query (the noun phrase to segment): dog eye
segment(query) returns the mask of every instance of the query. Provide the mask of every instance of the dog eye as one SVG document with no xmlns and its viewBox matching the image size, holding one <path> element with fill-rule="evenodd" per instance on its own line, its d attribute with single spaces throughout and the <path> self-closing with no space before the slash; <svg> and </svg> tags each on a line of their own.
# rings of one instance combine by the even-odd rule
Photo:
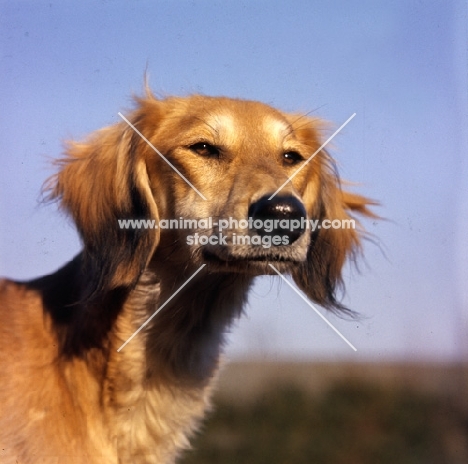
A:
<svg viewBox="0 0 468 464">
<path fill-rule="evenodd" d="M 284 164 L 289 165 L 294 165 L 305 159 L 298 153 L 293 151 L 290 152 L 287 152 L 283 154 L 283 160 Z"/>
<path fill-rule="evenodd" d="M 197 154 L 204 157 L 214 158 L 218 158 L 219 156 L 219 151 L 216 147 L 204 142 L 200 142 L 190 146 L 189 149 L 196 153 Z"/>
</svg>

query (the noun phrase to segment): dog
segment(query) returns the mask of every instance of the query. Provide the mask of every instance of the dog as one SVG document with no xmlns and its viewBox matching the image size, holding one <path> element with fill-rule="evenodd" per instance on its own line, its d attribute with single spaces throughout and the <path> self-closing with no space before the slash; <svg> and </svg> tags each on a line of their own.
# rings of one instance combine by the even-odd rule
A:
<svg viewBox="0 0 468 464">
<path fill-rule="evenodd" d="M 63 159 L 57 161 L 57 173 L 45 184 L 49 195 L 73 218 L 83 243 L 83 251 L 57 272 L 26 282 L 0 281 L 0 344 L 2 356 L 1 380 L 0 459 L 4 464 L 69 463 L 81 464 L 172 463 L 183 453 L 210 405 L 226 331 L 241 314 L 254 276 L 288 274 L 310 301 L 332 310 L 347 311 L 337 298 L 343 264 L 361 250 L 362 228 L 308 227 L 315 219 L 321 224 L 355 220 L 355 216 L 373 216 L 370 199 L 343 190 L 331 157 L 322 145 L 325 126 L 321 120 L 304 115 L 284 113 L 260 102 L 198 95 L 158 98 L 148 90 L 136 100 L 135 108 L 114 125 L 96 132 L 83 142 L 69 142 Z"/>
</svg>

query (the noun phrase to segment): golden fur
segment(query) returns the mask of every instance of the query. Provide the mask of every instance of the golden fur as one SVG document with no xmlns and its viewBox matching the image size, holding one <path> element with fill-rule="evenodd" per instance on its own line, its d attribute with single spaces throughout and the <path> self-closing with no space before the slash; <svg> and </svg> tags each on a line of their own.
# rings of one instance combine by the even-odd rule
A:
<svg viewBox="0 0 468 464">
<path fill-rule="evenodd" d="M 125 121 L 96 132 L 85 143 L 70 143 L 57 175 L 49 182 L 50 193 L 73 218 L 83 241 L 83 252 L 55 273 L 29 282 L 0 281 L 0 347 L 2 355 L 0 390 L 0 462 L 9 464 L 64 463 L 88 464 L 171 463 L 189 446 L 188 442 L 207 409 L 217 374 L 224 333 L 234 319 L 240 315 L 250 285 L 255 275 L 275 274 L 268 264 L 273 263 L 280 272 L 291 274 L 297 285 L 312 301 L 331 309 L 344 309 L 334 296 L 344 262 L 360 245 L 358 229 L 325 229 L 288 234 L 288 243 L 267 248 L 257 245 L 189 245 L 187 234 L 218 235 L 218 226 L 196 230 L 118 228 L 118 219 L 225 218 L 246 219 L 251 213 L 261 218 L 270 213 L 277 218 L 298 216 L 310 219 L 349 219 L 352 212 L 371 216 L 366 198 L 342 191 L 330 157 L 323 149 L 269 203 L 264 199 L 274 192 L 321 146 L 321 121 L 283 113 L 258 102 L 200 96 L 158 99 L 148 92 L 127 119 L 206 197 L 205 201 Z M 122 350 L 116 351 L 203 263 L 207 266 Z M 229 239 L 246 232 L 235 227 L 225 233 Z M 250 235 L 268 236 L 264 230 L 253 230 Z"/>
</svg>

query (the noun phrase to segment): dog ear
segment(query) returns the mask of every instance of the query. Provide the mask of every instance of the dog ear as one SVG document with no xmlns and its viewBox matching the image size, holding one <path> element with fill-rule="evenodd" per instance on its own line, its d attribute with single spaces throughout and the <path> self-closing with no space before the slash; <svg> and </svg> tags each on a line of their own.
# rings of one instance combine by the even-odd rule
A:
<svg viewBox="0 0 468 464">
<path fill-rule="evenodd" d="M 376 217 L 367 207 L 376 203 L 362 196 L 344 191 L 341 188 L 338 176 L 330 166 L 331 161 L 325 153 L 321 158 L 321 173 L 318 180 L 320 184 L 318 190 L 316 185 L 305 191 L 313 192 L 314 199 L 305 199 L 307 204 L 313 204 L 314 211 L 308 213 L 312 219 L 318 219 L 321 227 L 311 232 L 311 238 L 306 261 L 297 267 L 292 273 L 292 277 L 300 289 L 313 301 L 329 309 L 351 312 L 337 300 L 336 291 L 342 284 L 342 278 L 341 274 L 344 263 L 349 258 L 353 258 L 360 250 L 363 230 L 353 213 L 370 217 Z M 336 229 L 332 224 L 338 225 L 338 220 L 341 227 Z"/>
<path fill-rule="evenodd" d="M 159 240 L 158 229 L 122 227 L 118 220 L 158 220 L 158 210 L 151 188 L 145 161 L 142 155 L 148 148 L 138 134 L 124 122 L 115 125 L 96 132 L 84 143 L 71 143 L 67 145 L 66 158 L 58 162 L 60 169 L 58 174 L 51 181 L 51 198 L 60 200 L 62 206 L 73 217 L 84 244 L 83 259 L 83 277 L 87 283 L 87 287 L 84 291 L 84 300 L 89 299 L 114 289 L 133 286 L 136 282 L 150 259 Z M 138 124 L 137 118 L 142 116 L 141 112 L 133 116 L 134 123 Z"/>
</svg>

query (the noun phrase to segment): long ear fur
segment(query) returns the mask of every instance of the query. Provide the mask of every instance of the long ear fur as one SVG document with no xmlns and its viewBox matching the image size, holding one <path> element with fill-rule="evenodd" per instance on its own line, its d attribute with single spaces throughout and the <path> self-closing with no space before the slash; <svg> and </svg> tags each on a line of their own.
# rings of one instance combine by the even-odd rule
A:
<svg viewBox="0 0 468 464">
<path fill-rule="evenodd" d="M 67 148 L 65 159 L 59 161 L 60 171 L 52 181 L 51 197 L 61 201 L 61 206 L 70 213 L 74 220 L 84 243 L 83 260 L 83 275 L 86 285 L 82 292 L 82 300 L 93 300 L 111 290 L 119 288 L 128 288 L 134 285 L 147 264 L 157 244 L 159 237 L 157 230 L 124 228 L 119 227 L 118 219 L 158 219 L 158 210 L 151 190 L 145 163 L 142 154 L 147 147 L 137 134 L 123 122 L 114 126 L 97 131 L 84 143 L 70 143 Z"/>
<path fill-rule="evenodd" d="M 314 211 L 309 213 L 314 219 L 319 219 L 321 223 L 326 219 L 331 220 L 355 220 L 356 228 L 326 229 L 322 227 L 311 232 L 311 241 L 308 251 L 306 262 L 299 266 L 292 272 L 292 277 L 300 289 L 313 301 L 329 309 L 351 312 L 338 301 L 336 295 L 337 288 L 342 285 L 341 270 L 347 258 L 352 258 L 360 251 L 362 230 L 359 223 L 352 214 L 356 213 L 370 217 L 376 217 L 367 207 L 376 203 L 362 196 L 342 191 L 338 176 L 331 167 L 332 162 L 326 154 L 320 157 L 322 161 L 319 191 L 319 198 L 314 201 L 309 199 L 309 204 L 314 204 Z M 316 195 L 317 188 L 311 187 L 309 191 Z"/>
</svg>

